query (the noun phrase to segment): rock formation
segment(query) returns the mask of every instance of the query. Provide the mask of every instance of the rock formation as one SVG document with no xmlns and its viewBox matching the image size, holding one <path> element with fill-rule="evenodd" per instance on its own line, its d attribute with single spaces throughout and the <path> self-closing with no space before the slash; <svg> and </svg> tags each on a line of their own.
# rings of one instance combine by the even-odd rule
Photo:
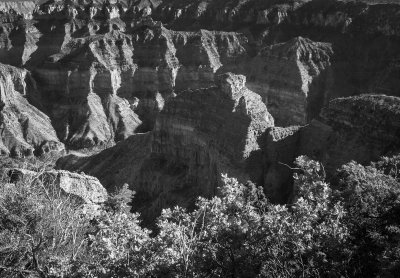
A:
<svg viewBox="0 0 400 278">
<path fill-rule="evenodd" d="M 43 96 L 52 96 L 50 116 L 56 121 L 64 125 L 55 127 L 59 134 L 69 145 L 82 145 L 75 142 L 91 137 L 79 130 L 90 129 L 96 134 L 97 142 L 90 139 L 89 146 L 117 138 L 117 141 L 135 133 L 136 129 L 141 125 L 138 114 L 143 121 L 140 131 L 153 129 L 156 116 L 162 109 L 165 101 L 181 90 L 190 88 L 195 89 L 209 87 L 213 82 L 215 72 L 223 65 L 235 62 L 238 57 L 246 55 L 244 38 L 232 33 L 216 33 L 202 30 L 196 33 L 188 33 L 173 32 L 160 26 L 144 26 L 145 30 L 138 30 L 128 35 L 117 32 L 98 37 L 63 56 L 57 55 L 52 62 L 47 62 L 39 69 L 33 70 Z M 78 116 L 89 112 L 95 115 L 93 119 Z M 92 121 L 102 125 L 92 127 Z"/>
<path fill-rule="evenodd" d="M 390 155 L 400 151 L 400 98 L 381 95 L 362 95 L 357 97 L 341 98 L 330 101 L 327 107 L 321 112 L 321 121 L 314 120 L 307 126 L 296 126 L 284 128 L 274 128 L 268 129 L 266 134 L 263 138 L 263 147 L 266 164 L 264 186 L 269 196 L 278 201 L 284 201 L 290 197 L 291 191 L 292 163 L 297 156 L 306 155 L 322 162 L 328 176 L 333 175 L 338 167 L 353 160 L 362 164 L 367 164 L 372 161 L 377 161 L 380 157 Z"/>
<path fill-rule="evenodd" d="M 4 154 L 24 155 L 62 149 L 61 141 L 69 149 L 86 149 L 94 146 L 111 147 L 93 156 L 68 155 L 58 162 L 60 168 L 83 171 L 99 178 L 111 193 L 127 182 L 137 193 L 136 208 L 145 212 L 145 216 L 153 217 L 162 207 L 178 204 L 189 206 L 198 195 L 209 196 L 214 194 L 222 172 L 244 181 L 249 179 L 264 187 L 271 199 L 284 203 L 291 195 L 291 165 L 296 156 L 306 154 L 323 161 L 328 173 L 334 172 L 336 167 L 352 159 L 365 163 L 398 148 L 397 115 L 391 107 L 397 107 L 400 84 L 400 5 L 390 0 L 375 6 L 376 0 L 351 1 L 325 0 L 232 1 L 228 0 L 117 0 L 17 1 L 7 0 L 0 3 L 0 62 L 6 65 L 0 67 L 1 93 L 0 148 Z M 362 119 L 370 119 L 362 128 Z M 358 96 L 366 92 L 371 96 Z M 29 112 L 29 120 L 23 112 Z"/>
<path fill-rule="evenodd" d="M 263 98 L 275 120 L 278 125 L 285 126 L 296 124 L 304 124 L 319 115 L 319 110 L 329 98 L 329 91 L 332 87 L 333 79 L 332 72 L 330 68 L 333 54 L 332 45 L 328 43 L 318 43 L 301 37 L 297 37 L 287 42 L 273 45 L 260 50 L 260 54 L 253 59 L 249 73 L 250 79 L 249 88 L 260 94 Z"/>
<path fill-rule="evenodd" d="M 41 182 L 53 195 L 63 194 L 66 196 L 74 198 L 78 201 L 86 204 L 93 205 L 102 203 L 106 201 L 108 195 L 105 189 L 96 178 L 90 176 L 64 171 L 48 171 L 38 172 L 22 169 L 10 169 L 8 173 L 11 182 L 14 183 L 19 181 L 32 182 L 30 183 Z"/>
<path fill-rule="evenodd" d="M 216 75 L 229 71 L 247 76 L 249 88 L 262 96 L 270 112 L 280 126 L 309 123 L 313 118 L 318 118 L 321 108 L 334 98 L 366 92 L 399 95 L 398 66 L 400 43 L 395 38 L 399 36 L 398 5 L 371 5 L 367 3 L 348 3 L 336 0 L 260 1 L 256 0 L 238 1 L 147 1 L 143 0 L 41 1 L 42 5 L 34 5 L 35 1 L 18 2 L 7 0 L 0 7 L 0 62 L 29 69 L 39 88 L 31 102 L 49 116 L 60 140 L 70 147 L 79 149 L 99 145 L 111 145 L 135 133 L 152 130 L 158 114 L 168 99 L 188 89 L 198 89 L 212 86 Z"/>
<path fill-rule="evenodd" d="M 62 143 L 59 140 L 48 116 L 29 103 L 29 97 L 35 89 L 35 84 L 30 75 L 27 71 L 10 66 L 0 64 L 0 152 L 3 154 L 9 154 L 13 156 L 29 156 L 35 153 L 38 154 L 46 153 L 53 150 L 60 151 L 64 148 Z"/>
<path fill-rule="evenodd" d="M 262 174 L 262 157 L 258 139 L 267 128 L 274 126 L 274 121 L 259 96 L 245 87 L 246 80 L 244 76 L 229 73 L 220 76 L 215 85 L 207 89 L 192 90 L 183 92 L 176 97 L 168 101 L 156 121 L 154 130 L 148 135 L 136 135 L 108 150 L 89 158 L 69 156 L 60 160 L 57 166 L 74 170 L 78 169 L 99 177 L 108 189 L 119 188 L 126 182 L 136 192 L 135 207 L 142 210 L 144 217 L 155 217 L 163 207 L 173 206 L 178 203 L 189 207 L 198 196 L 213 196 L 220 183 L 221 174 L 226 173 L 237 177 L 243 181 L 260 179 Z M 103 159 L 112 162 L 113 166 L 110 172 L 108 162 L 102 164 Z"/>
<path fill-rule="evenodd" d="M 380 95 L 362 95 L 348 98 L 339 98 L 331 101 L 327 107 L 322 112 L 321 116 L 324 122 L 333 128 L 334 132 L 330 144 L 326 147 L 327 157 L 327 166 L 328 170 L 335 169 L 351 160 L 355 160 L 359 163 L 366 164 L 371 161 L 376 161 L 382 156 L 400 151 L 400 98 L 396 97 Z"/>
</svg>

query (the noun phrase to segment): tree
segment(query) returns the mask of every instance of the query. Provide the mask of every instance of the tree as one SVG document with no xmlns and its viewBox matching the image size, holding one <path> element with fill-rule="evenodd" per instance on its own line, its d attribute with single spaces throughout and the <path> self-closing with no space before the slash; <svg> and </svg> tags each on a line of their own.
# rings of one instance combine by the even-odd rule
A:
<svg viewBox="0 0 400 278">
<path fill-rule="evenodd" d="M 352 271 L 354 275 L 366 277 L 375 277 L 379 276 L 390 277 L 396 277 L 400 270 L 400 183 L 393 177 L 397 177 L 397 159 L 384 158 L 382 161 L 375 163 L 371 166 L 365 167 L 354 162 L 351 162 L 341 167 L 338 172 L 336 178 L 336 197 L 342 201 L 345 207 L 347 214 L 344 220 L 350 231 L 353 255 L 351 265 L 356 266 Z"/>
<path fill-rule="evenodd" d="M 154 270 L 168 277 L 254 277 L 258 275 L 270 277 L 284 277 L 340 275 L 346 260 L 343 247 L 348 235 L 346 227 L 342 223 L 344 211 L 340 203 L 333 202 L 329 185 L 324 182 L 320 164 L 301 156 L 296 162 L 304 173 L 295 176 L 296 197 L 293 204 L 284 206 L 271 204 L 264 195 L 263 190 L 251 183 L 243 184 L 234 179 L 223 175 L 223 185 L 220 189 L 220 194 L 210 200 L 199 198 L 195 210 L 189 213 L 185 210 L 177 207 L 172 210 L 164 210 L 158 222 L 160 232 L 155 241 L 158 253 L 154 262 Z"/>
</svg>

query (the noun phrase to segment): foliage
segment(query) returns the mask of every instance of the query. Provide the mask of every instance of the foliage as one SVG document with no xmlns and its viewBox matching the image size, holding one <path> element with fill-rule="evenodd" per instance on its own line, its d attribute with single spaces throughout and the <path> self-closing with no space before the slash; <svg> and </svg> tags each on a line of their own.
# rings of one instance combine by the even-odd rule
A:
<svg viewBox="0 0 400 278">
<path fill-rule="evenodd" d="M 394 155 L 396 156 L 387 157 L 383 157 L 378 161 L 374 163 L 372 163 L 372 167 L 375 168 L 386 175 L 389 175 L 398 180 L 400 179 L 400 155 Z"/>
<path fill-rule="evenodd" d="M 85 236 L 82 232 L 87 225 L 87 216 L 79 209 L 79 205 L 68 196 L 64 196 L 58 191 L 53 190 L 32 177 L 20 181 L 16 184 L 7 183 L 4 179 L 0 184 L 0 269 L 0 276 L 19 277 L 23 274 L 34 272 L 43 275 L 47 272 L 52 272 L 53 264 L 67 258 L 72 260 L 76 259 L 83 247 Z"/>
<path fill-rule="evenodd" d="M 160 271 L 159 275 L 171 277 L 254 277 L 258 276 L 262 277 L 335 276 L 339 276 L 346 260 L 342 260 L 341 249 L 347 237 L 347 230 L 341 222 L 344 212 L 340 203 L 331 203 L 331 192 L 319 173 L 319 164 L 302 157 L 296 162 L 304 170 L 304 174 L 296 176 L 297 197 L 294 203 L 289 206 L 275 205 L 268 202 L 261 189 L 252 184 L 243 185 L 234 179 L 223 176 L 224 183 L 220 195 L 210 200 L 200 198 L 194 211 L 189 213 L 178 207 L 172 210 L 164 210 L 158 222 L 160 232 L 154 241 L 157 245 L 158 253 L 154 261 L 155 269 Z"/>
<path fill-rule="evenodd" d="M 108 201 L 101 207 L 82 205 L 69 196 L 59 191 L 54 191 L 54 186 L 36 178 L 41 175 L 38 172 L 37 177 L 24 178 L 15 184 L 8 183 L 4 177 L 0 184 L 0 277 L 19 277 L 27 275 L 34 275 L 42 277 L 111 277 L 121 272 L 126 276 L 118 275 L 118 277 L 131 277 L 138 272 L 126 273 L 126 265 L 134 264 L 139 266 L 143 257 L 138 258 L 131 256 L 136 252 L 140 252 L 150 232 L 139 226 L 138 215 L 128 212 L 126 198 L 119 194 L 110 197 Z M 122 194 L 129 194 L 128 190 L 124 187 Z"/>
<path fill-rule="evenodd" d="M 211 199 L 199 198 L 193 212 L 179 207 L 164 210 L 157 221 L 158 231 L 155 235 L 140 226 L 139 214 L 130 212 L 129 202 L 133 194 L 126 186 L 101 206 L 89 207 L 76 203 L 73 198 L 51 190 L 52 186 L 34 178 L 11 184 L 4 178 L 0 183 L 0 277 L 378 277 L 393 277 L 399 272 L 400 244 L 400 208 L 399 204 L 400 188 L 397 179 L 397 159 L 384 159 L 371 166 L 365 167 L 352 162 L 342 166 L 335 177 L 332 187 L 326 180 L 324 169 L 321 164 L 306 157 L 299 157 L 296 161 L 298 171 L 294 175 L 294 190 L 292 202 L 286 205 L 277 205 L 268 201 L 262 189 L 251 183 L 243 184 L 235 179 L 223 176 L 223 184 L 218 195 Z"/>
<path fill-rule="evenodd" d="M 397 168 L 396 160 L 385 159 L 375 164 L 375 167 L 365 167 L 353 162 L 344 165 L 338 172 L 337 177 L 338 181 L 336 186 L 338 190 L 335 195 L 344 202 L 347 215 L 344 221 L 351 231 L 353 257 L 352 264 L 355 267 L 352 272 L 364 277 L 375 277 L 379 276 L 388 277 L 396 277 L 400 270 L 400 183 L 393 177 L 397 177 L 397 171 L 392 170 Z M 376 165 L 381 166 L 375 169 Z"/>
</svg>

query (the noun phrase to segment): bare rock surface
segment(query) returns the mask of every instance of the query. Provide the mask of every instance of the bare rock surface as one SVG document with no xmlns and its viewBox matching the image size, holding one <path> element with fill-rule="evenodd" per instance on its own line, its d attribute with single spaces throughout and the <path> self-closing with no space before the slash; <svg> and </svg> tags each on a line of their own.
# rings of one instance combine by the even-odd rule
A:
<svg viewBox="0 0 400 278">
<path fill-rule="evenodd" d="M 304 124 L 319 114 L 318 110 L 329 98 L 329 90 L 332 86 L 333 82 L 333 75 L 331 69 L 331 61 L 333 54 L 332 45 L 328 43 L 313 42 L 308 38 L 297 37 L 287 42 L 272 45 L 261 50 L 259 54 L 253 60 L 249 75 L 252 81 L 249 85 L 250 88 L 261 95 L 275 119 L 278 125 L 285 126 L 296 124 Z"/>
<path fill-rule="evenodd" d="M 331 126 L 335 131 L 331 142 L 334 144 L 329 144 L 327 148 L 328 159 L 327 164 L 328 169 L 335 169 L 343 164 L 353 160 L 363 164 L 377 160 L 382 156 L 394 153 L 400 150 L 400 98 L 396 97 L 379 95 L 362 95 L 353 97 L 336 99 L 331 101 L 327 107 L 323 110 L 321 116 L 324 122 Z"/>
<path fill-rule="evenodd" d="M 68 155 L 58 162 L 60 168 L 85 172 L 98 177 L 109 191 L 113 192 L 126 183 L 137 192 L 136 209 L 144 211 L 144 217 L 154 217 L 161 208 L 177 204 L 189 206 L 198 195 L 212 196 L 223 172 L 244 181 L 249 179 L 263 186 L 272 199 L 284 203 L 291 195 L 291 165 L 297 155 L 306 154 L 323 161 L 328 173 L 351 159 L 365 164 L 381 155 L 398 150 L 397 104 L 400 93 L 400 6 L 397 1 L 281 0 L 192 0 L 115 0 L 19 1 L 7 0 L 0 3 L 0 64 L 1 107 L 0 148 L 3 154 L 28 155 L 63 149 L 63 142 L 68 149 L 109 148 L 93 156 Z"/>
<path fill-rule="evenodd" d="M 29 73 L 25 70 L 19 69 L 11 66 L 0 64 L 0 150 L 2 154 L 10 154 L 13 156 L 30 156 L 35 153 L 40 154 L 46 153 L 52 151 L 61 151 L 65 148 L 59 140 L 48 116 L 32 105 L 28 100 L 31 91 L 35 90 L 35 85 Z"/>
<path fill-rule="evenodd" d="M 90 176 L 61 170 L 57 171 L 49 171 L 37 172 L 24 169 L 19 169 L 10 169 L 8 172 L 11 182 L 15 182 L 22 181 L 34 183 L 35 182 L 40 182 L 49 190 L 50 194 L 54 194 L 56 197 L 60 193 L 77 199 L 86 204 L 99 204 L 105 202 L 107 199 L 107 192 L 97 178 Z"/>
<path fill-rule="evenodd" d="M 229 73 L 219 76 L 215 85 L 207 89 L 187 91 L 168 101 L 156 121 L 154 130 L 150 134 L 136 135 L 97 155 L 90 157 L 69 156 L 58 160 L 57 166 L 71 170 L 79 170 L 97 176 L 110 191 L 115 186 L 120 187 L 126 182 L 136 191 L 135 206 L 144 213 L 145 218 L 155 217 L 163 207 L 173 206 L 178 203 L 187 207 L 193 204 L 197 196 L 213 196 L 220 183 L 221 174 L 226 173 L 237 177 L 243 181 L 260 178 L 262 163 L 254 163 L 254 160 L 262 159 L 258 139 L 266 129 L 274 125 L 274 121 L 260 97 L 245 86 L 246 80 L 244 76 Z M 253 163 L 260 168 L 248 172 L 246 168 Z M 111 169 L 106 169 L 111 165 Z"/>
<path fill-rule="evenodd" d="M 320 109 L 333 98 L 355 95 L 361 92 L 382 93 L 400 96 L 399 70 L 400 44 L 398 39 L 400 32 L 398 14 L 400 6 L 389 0 L 383 5 L 373 5 L 376 1 L 355 2 L 332 0 L 261 1 L 257 0 L 233 1 L 131 0 L 97 1 L 18 1 L 6 0 L 0 6 L 0 62 L 29 69 L 39 88 L 30 102 L 49 116 L 60 140 L 71 148 L 80 149 L 99 145 L 109 146 L 136 133 L 152 130 L 157 117 L 167 100 L 188 89 L 198 89 L 211 87 L 219 74 L 229 72 L 246 75 L 248 87 L 261 96 L 279 126 L 287 126 L 308 123 L 319 116 Z"/>
<path fill-rule="evenodd" d="M 278 201 L 285 201 L 291 194 L 292 163 L 297 156 L 306 155 L 322 162 L 327 175 L 333 175 L 338 167 L 351 161 L 363 164 L 378 160 L 383 156 L 387 156 L 400 152 L 400 98 L 396 97 L 380 95 L 363 95 L 347 98 L 340 98 L 330 101 L 328 106 L 324 108 L 321 114 L 321 121 L 314 120 L 308 125 L 300 127 L 296 126 L 284 128 L 269 128 L 263 139 L 264 144 L 263 148 L 266 163 L 264 185 L 267 193 L 274 199 Z"/>
</svg>

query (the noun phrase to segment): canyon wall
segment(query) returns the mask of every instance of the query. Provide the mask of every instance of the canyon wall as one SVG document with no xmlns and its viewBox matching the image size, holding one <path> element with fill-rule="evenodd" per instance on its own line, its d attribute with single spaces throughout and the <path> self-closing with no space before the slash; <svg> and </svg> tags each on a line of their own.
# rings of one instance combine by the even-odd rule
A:
<svg viewBox="0 0 400 278">
<path fill-rule="evenodd" d="M 250 89 L 261 95 L 270 112 L 279 126 L 303 125 L 318 117 L 321 108 L 334 98 L 368 92 L 399 96 L 399 21 L 396 14 L 400 9 L 396 4 L 372 5 L 365 3 L 348 3 L 334 0 L 264 1 L 147 1 L 143 0 L 85 1 L 41 1 L 42 5 L 34 5 L 34 1 L 6 1 L 0 8 L 1 27 L 0 32 L 0 62 L 28 69 L 38 84 L 37 96 L 31 98 L 31 104 L 38 106 L 51 118 L 59 139 L 69 147 L 78 149 L 99 145 L 109 146 L 136 133 L 152 130 L 158 114 L 168 99 L 187 89 L 205 88 L 212 85 L 216 75 L 226 72 L 246 75 Z"/>
<path fill-rule="evenodd" d="M 207 89 L 190 90 L 183 92 L 166 104 L 156 121 L 154 131 L 144 135 L 135 135 L 111 148 L 91 157 L 68 156 L 58 161 L 58 166 L 71 170 L 82 170 L 89 174 L 97 176 L 108 189 L 119 188 L 126 182 L 136 192 L 135 207 L 142 211 L 145 218 L 156 216 L 162 208 L 172 206 L 177 203 L 187 206 L 193 205 L 198 196 L 214 196 L 220 183 L 221 175 L 225 173 L 238 178 L 242 181 L 261 179 L 263 171 L 261 150 L 259 139 L 267 128 L 274 126 L 274 121 L 260 97 L 245 86 L 246 80 L 244 76 L 228 73 L 219 76 L 214 85 Z M 100 161 L 110 161 L 105 163 Z"/>
<path fill-rule="evenodd" d="M 111 193 L 126 183 L 137 192 L 135 208 L 142 211 L 145 217 L 154 217 L 161 208 L 178 204 L 190 207 L 196 196 L 214 196 L 222 173 L 226 173 L 243 181 L 250 180 L 264 187 L 267 194 L 273 201 L 284 202 L 290 199 L 293 160 L 299 155 L 306 154 L 323 162 L 329 175 L 341 164 L 353 159 L 363 164 L 398 150 L 397 115 L 395 110 L 400 92 L 400 6 L 394 2 L 375 6 L 367 0 L 356 2 L 333 0 L 248 0 L 242 1 L 125 0 L 9 1 L 0 3 L 0 64 L 1 95 L 0 110 L 0 148 L 4 155 L 25 156 L 66 149 L 84 150 L 96 146 L 106 150 L 92 156 L 68 155 L 57 162 L 60 168 L 85 172 L 98 177 Z"/>
<path fill-rule="evenodd" d="M 27 71 L 7 65 L 0 64 L 0 151 L 2 155 L 10 155 L 20 157 L 36 154 L 38 155 L 52 151 L 62 151 L 65 147 L 59 140 L 48 116 L 34 106 L 30 104 L 29 97 L 36 90 L 35 82 Z"/>
<path fill-rule="evenodd" d="M 263 144 L 265 167 L 264 187 L 271 198 L 277 201 L 283 202 L 289 199 L 292 192 L 293 161 L 297 156 L 306 155 L 321 162 L 328 177 L 332 176 L 339 167 L 351 161 L 355 161 L 362 164 L 366 164 L 378 160 L 383 156 L 388 156 L 396 154 L 400 151 L 400 132 L 399 128 L 400 118 L 400 98 L 391 96 L 377 95 L 363 95 L 353 97 L 333 99 L 322 111 L 320 121 L 316 120 L 305 126 L 295 126 L 284 128 L 274 128 L 268 129 L 266 134 L 263 138 Z"/>
</svg>

